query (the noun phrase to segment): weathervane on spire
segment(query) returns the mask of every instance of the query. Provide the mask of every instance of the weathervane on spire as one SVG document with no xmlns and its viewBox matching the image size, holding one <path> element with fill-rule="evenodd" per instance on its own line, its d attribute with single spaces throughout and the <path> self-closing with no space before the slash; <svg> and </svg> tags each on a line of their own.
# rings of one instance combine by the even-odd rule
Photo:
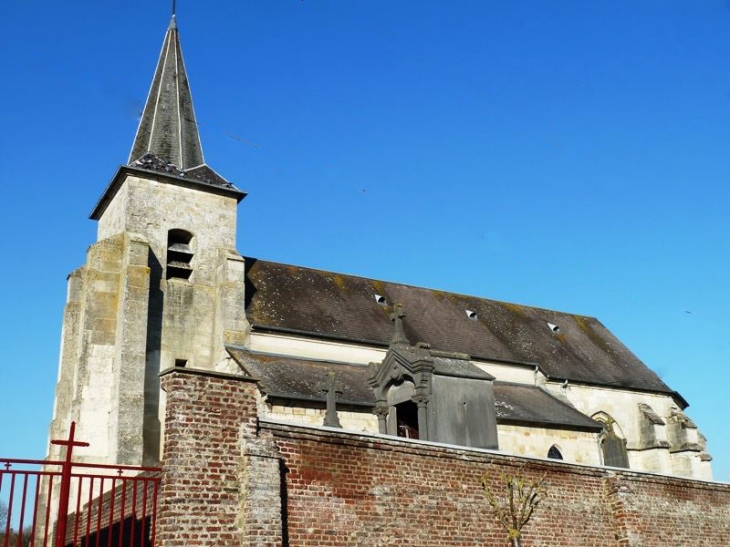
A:
<svg viewBox="0 0 730 547">
<path fill-rule="evenodd" d="M 176 0 L 172 0 L 172 16 L 174 17 L 176 14 Z"/>
</svg>

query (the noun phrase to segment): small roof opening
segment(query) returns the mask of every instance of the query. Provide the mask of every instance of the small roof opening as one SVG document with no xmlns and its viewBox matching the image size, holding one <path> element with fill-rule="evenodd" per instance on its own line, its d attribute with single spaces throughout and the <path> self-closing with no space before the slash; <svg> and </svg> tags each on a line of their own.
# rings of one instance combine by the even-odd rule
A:
<svg viewBox="0 0 730 547">
<path fill-rule="evenodd" d="M 555 333 L 559 333 L 561 329 L 560 328 L 558 325 L 548 322 L 547 321 L 547 326 L 549 327 L 551 331 Z"/>
<path fill-rule="evenodd" d="M 375 300 L 378 305 L 385 306 L 387 305 L 387 301 L 385 297 L 381 295 L 375 293 L 374 298 Z"/>
<path fill-rule="evenodd" d="M 465 311 L 468 318 L 473 321 L 477 321 L 478 319 L 478 315 L 475 311 L 466 309 Z"/>
</svg>

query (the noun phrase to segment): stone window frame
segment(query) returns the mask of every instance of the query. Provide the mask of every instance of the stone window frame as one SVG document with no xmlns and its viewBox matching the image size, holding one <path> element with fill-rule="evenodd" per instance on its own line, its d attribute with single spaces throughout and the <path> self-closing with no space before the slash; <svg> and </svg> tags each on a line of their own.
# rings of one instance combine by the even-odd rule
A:
<svg viewBox="0 0 730 547">
<path fill-rule="evenodd" d="M 560 460 L 564 460 L 563 452 L 560 448 L 558 444 L 553 444 L 549 449 L 547 453 L 547 458 L 550 459 Z"/>
<path fill-rule="evenodd" d="M 628 455 L 627 439 L 620 425 L 611 415 L 604 411 L 598 411 L 591 416 L 592 419 L 602 424 L 604 428 L 598 437 L 599 454 L 601 459 L 601 464 L 613 467 L 630 468 L 630 463 Z M 605 447 L 607 442 L 615 443 L 620 449 L 620 457 L 625 461 L 606 464 L 606 452 Z"/>
</svg>

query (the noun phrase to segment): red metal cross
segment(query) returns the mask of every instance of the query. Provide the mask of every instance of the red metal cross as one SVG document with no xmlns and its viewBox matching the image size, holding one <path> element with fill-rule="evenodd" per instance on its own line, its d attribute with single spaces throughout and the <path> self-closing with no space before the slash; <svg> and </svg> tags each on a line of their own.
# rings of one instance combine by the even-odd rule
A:
<svg viewBox="0 0 730 547">
<path fill-rule="evenodd" d="M 74 447 L 88 447 L 90 443 L 77 441 L 75 439 L 75 434 L 76 422 L 72 420 L 69 433 L 67 440 L 51 440 L 51 444 L 56 445 L 67 446 L 66 457 L 66 461 L 70 461 L 72 452 Z"/>
<path fill-rule="evenodd" d="M 56 547 L 62 547 L 65 545 L 69 498 L 72 469 L 72 455 L 74 447 L 88 447 L 90 443 L 75 441 L 75 430 L 76 424 L 72 420 L 67 440 L 52 440 L 51 444 L 55 445 L 66 446 L 66 453 L 61 475 L 61 487 L 57 523 L 57 528 Z"/>
</svg>

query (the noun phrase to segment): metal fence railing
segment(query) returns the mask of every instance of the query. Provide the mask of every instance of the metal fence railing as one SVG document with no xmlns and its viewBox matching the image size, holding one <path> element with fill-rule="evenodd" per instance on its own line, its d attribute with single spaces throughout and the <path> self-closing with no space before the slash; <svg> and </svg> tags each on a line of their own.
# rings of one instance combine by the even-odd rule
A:
<svg viewBox="0 0 730 547">
<path fill-rule="evenodd" d="M 51 442 L 67 447 L 64 461 L 9 459 L 0 459 L 0 547 L 154 547 L 160 475 L 160 468 L 82 463 L 74 463 L 72 459 L 73 447 L 87 445 L 74 440 L 75 424 L 72 424 L 68 440 Z"/>
</svg>

